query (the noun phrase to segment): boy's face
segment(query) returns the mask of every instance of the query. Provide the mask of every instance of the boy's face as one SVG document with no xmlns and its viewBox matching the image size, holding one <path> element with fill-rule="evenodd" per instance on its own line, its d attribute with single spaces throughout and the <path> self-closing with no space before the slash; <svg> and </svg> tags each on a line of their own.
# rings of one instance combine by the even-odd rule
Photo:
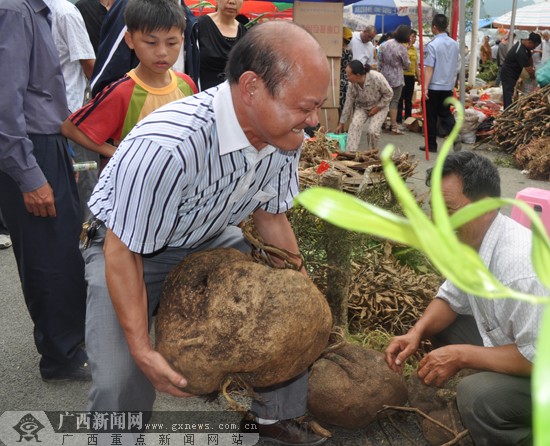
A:
<svg viewBox="0 0 550 446">
<path fill-rule="evenodd" d="M 183 40 L 182 31 L 176 27 L 167 30 L 161 29 L 148 32 L 135 31 L 125 33 L 125 40 L 128 46 L 135 51 L 137 57 L 140 61 L 140 65 L 152 73 L 159 74 L 163 74 L 174 65 L 178 58 Z"/>
</svg>

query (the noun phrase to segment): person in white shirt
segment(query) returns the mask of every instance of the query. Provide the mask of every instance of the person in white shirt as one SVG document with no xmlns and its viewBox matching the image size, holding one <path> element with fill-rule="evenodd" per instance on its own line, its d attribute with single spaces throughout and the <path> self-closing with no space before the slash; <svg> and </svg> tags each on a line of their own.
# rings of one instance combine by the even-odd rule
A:
<svg viewBox="0 0 550 446">
<path fill-rule="evenodd" d="M 429 304 L 420 320 L 404 335 L 393 338 L 385 353 L 386 362 L 394 372 L 402 372 L 404 361 L 417 350 L 421 340 L 430 338 L 435 348 L 419 361 L 418 376 L 427 385 L 441 386 L 463 368 L 481 371 L 460 380 L 457 389 L 457 404 L 463 422 L 477 446 L 482 445 L 516 446 L 532 444 L 531 372 L 536 350 L 535 346 L 544 306 L 513 299 L 485 299 L 462 291 L 447 280 L 440 288 L 435 299 Z M 487 267 L 496 278 L 510 288 L 542 297 L 549 294 L 534 272 L 531 260 L 532 233 L 529 229 L 494 210 L 458 228 L 457 234 L 460 241 L 476 250 Z M 500 197 L 500 180 L 497 168 L 486 158 L 471 152 L 452 153 L 445 161 L 442 182 L 442 193 L 450 215 L 472 202 L 488 197 Z M 427 185 L 431 176 L 431 168 L 428 172 Z"/>
<path fill-rule="evenodd" d="M 368 64 L 372 68 L 376 66 L 375 51 L 372 41 L 376 35 L 376 28 L 372 25 L 367 27 L 362 31 L 357 31 L 352 33 L 352 38 L 349 45 L 352 51 L 353 60 L 359 60 L 364 65 Z"/>
<path fill-rule="evenodd" d="M 550 59 L 550 33 L 548 30 L 544 30 L 542 34 L 541 51 L 541 59 L 540 66 L 544 66 Z"/>
<path fill-rule="evenodd" d="M 59 56 L 66 91 L 68 107 L 71 113 L 79 109 L 84 103 L 88 79 L 91 77 L 95 61 L 95 52 L 89 37 L 83 17 L 77 7 L 67 0 L 44 0 L 52 12 L 52 34 Z M 97 181 L 97 171 L 84 171 L 79 173 L 78 183 L 81 217 L 83 221 L 90 215 L 86 204 Z M 85 149 L 72 141 L 68 141 L 74 153 L 75 162 L 89 161 L 99 162 L 98 155 Z"/>
</svg>

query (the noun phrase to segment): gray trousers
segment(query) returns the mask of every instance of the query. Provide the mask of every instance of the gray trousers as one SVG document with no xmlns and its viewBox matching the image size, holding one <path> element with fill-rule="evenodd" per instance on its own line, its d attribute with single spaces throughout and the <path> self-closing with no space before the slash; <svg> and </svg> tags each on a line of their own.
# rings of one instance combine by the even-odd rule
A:
<svg viewBox="0 0 550 446">
<path fill-rule="evenodd" d="M 463 423 L 467 427 L 476 446 L 523 446 L 532 444 L 532 420 L 531 379 L 527 377 L 520 377 L 491 372 L 481 372 L 466 377 L 459 382 L 457 389 L 457 404 Z M 452 344 L 464 344 L 483 345 L 477 326 L 473 317 L 469 316 L 459 316 L 455 322 L 431 341 L 437 346 Z"/>
<path fill-rule="evenodd" d="M 83 250 L 88 288 L 86 323 L 86 344 L 93 381 L 89 395 L 89 411 L 151 411 L 155 398 L 155 390 L 151 384 L 135 363 L 129 351 L 126 339 L 111 302 L 105 279 L 105 261 L 103 251 L 105 229 L 103 226 L 89 248 Z M 193 250 L 177 248 L 169 248 L 156 255 L 143 257 L 144 275 L 148 295 L 149 329 L 151 326 L 154 312 L 159 304 L 162 286 L 167 273 L 185 257 L 193 252 L 220 247 L 232 247 L 246 252 L 250 250 L 243 237 L 240 229 L 236 227 L 228 227 L 220 236 L 207 244 Z M 302 415 L 306 412 L 307 398 L 307 370 L 297 377 L 283 384 L 269 388 L 255 390 L 259 396 L 252 404 L 251 410 L 257 416 L 268 419 L 291 419 Z"/>
</svg>

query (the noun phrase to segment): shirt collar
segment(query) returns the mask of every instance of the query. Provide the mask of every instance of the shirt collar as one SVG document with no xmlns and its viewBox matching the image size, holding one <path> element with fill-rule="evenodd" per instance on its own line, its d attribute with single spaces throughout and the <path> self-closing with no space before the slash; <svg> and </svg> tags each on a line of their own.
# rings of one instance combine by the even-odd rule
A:
<svg viewBox="0 0 550 446">
<path fill-rule="evenodd" d="M 504 223 L 505 217 L 499 212 L 491 224 L 484 237 L 479 250 L 479 255 L 482 260 L 486 263 L 490 260 L 498 239 L 497 234 L 499 234 Z"/>
<path fill-rule="evenodd" d="M 230 86 L 226 80 L 218 89 L 213 100 L 213 106 L 219 143 L 219 150 L 221 155 L 227 154 L 233 152 L 244 149 L 251 146 L 238 121 L 232 100 Z"/>
<path fill-rule="evenodd" d="M 34 11 L 38 13 L 46 8 L 48 8 L 48 5 L 42 0 L 27 0 L 29 5 L 32 7 Z"/>
</svg>

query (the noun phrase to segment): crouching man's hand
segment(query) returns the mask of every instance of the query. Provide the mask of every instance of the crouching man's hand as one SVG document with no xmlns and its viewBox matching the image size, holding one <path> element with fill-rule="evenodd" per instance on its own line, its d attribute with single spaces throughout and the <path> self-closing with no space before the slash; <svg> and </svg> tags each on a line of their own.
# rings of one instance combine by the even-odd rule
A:
<svg viewBox="0 0 550 446">
<path fill-rule="evenodd" d="M 134 357 L 140 369 L 158 391 L 166 393 L 176 397 L 191 397 L 196 395 L 188 394 L 182 390 L 188 384 L 183 376 L 172 369 L 172 368 L 161 354 L 152 348 Z"/>
<path fill-rule="evenodd" d="M 449 345 L 434 350 L 423 357 L 419 363 L 418 372 L 418 377 L 427 385 L 433 385 L 439 387 L 443 386 L 445 382 L 461 370 L 460 345 Z"/>
</svg>

